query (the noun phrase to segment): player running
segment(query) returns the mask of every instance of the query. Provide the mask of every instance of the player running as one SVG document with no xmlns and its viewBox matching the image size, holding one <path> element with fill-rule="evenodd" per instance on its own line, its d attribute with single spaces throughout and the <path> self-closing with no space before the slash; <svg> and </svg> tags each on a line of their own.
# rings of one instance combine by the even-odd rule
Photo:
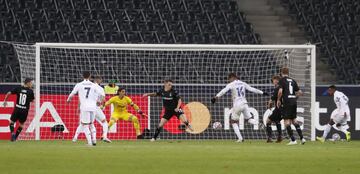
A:
<svg viewBox="0 0 360 174">
<path fill-rule="evenodd" d="M 103 102 L 105 95 L 104 90 L 99 89 L 97 85 L 93 83 L 89 80 L 91 76 L 90 72 L 86 71 L 84 73 L 83 71 L 83 76 L 84 80 L 81 82 L 76 84 L 74 88 L 70 94 L 67 100 L 67 103 L 71 103 L 70 102 L 74 95 L 78 94 L 80 102 L 80 121 L 81 127 L 79 131 L 80 132 L 84 132 L 85 135 L 87 140 L 87 145 L 90 146 L 95 146 L 96 144 L 96 136 L 94 138 L 94 131 L 96 135 L 96 130 L 93 124 L 95 118 L 95 114 L 97 110 L 99 104 Z"/>
<path fill-rule="evenodd" d="M 103 131 L 103 134 L 101 138 L 104 142 L 111 143 L 111 140 L 107 138 L 108 128 L 108 123 L 106 119 L 105 115 L 100 107 L 98 106 L 95 112 L 95 118 L 102 127 Z M 102 78 L 99 76 L 95 76 L 94 80 L 96 87 L 103 91 L 105 90 L 99 85 L 102 83 Z M 81 124 L 80 123 L 76 130 L 76 132 L 73 138 L 73 142 L 76 142 L 79 134 L 82 132 L 80 132 L 81 128 Z M 91 130 L 95 130 L 95 131 L 92 131 L 92 139 L 96 139 L 96 128 L 95 129 L 94 124 L 90 124 Z M 97 101 L 100 103 L 101 103 L 101 101 Z"/>
<path fill-rule="evenodd" d="M 137 139 L 143 139 L 143 135 L 141 133 L 140 128 L 140 124 L 138 118 L 134 115 L 128 112 L 127 108 L 129 105 L 133 107 L 137 113 L 144 117 L 146 116 L 135 103 L 134 104 L 130 97 L 126 96 L 126 92 L 124 88 L 120 88 L 117 92 L 117 96 L 115 96 L 111 98 L 105 103 L 103 107 L 105 107 L 111 104 L 115 105 L 114 106 L 114 110 L 111 116 L 109 123 L 109 128 L 118 120 L 131 121 L 133 124 L 134 128 L 136 132 Z"/>
<path fill-rule="evenodd" d="M 164 87 L 157 92 L 155 93 L 146 93 L 142 96 L 144 97 L 151 96 L 151 97 L 158 96 L 162 97 L 163 101 L 163 105 L 165 109 L 165 113 L 161 119 L 159 124 L 155 131 L 155 133 L 151 141 L 155 141 L 159 135 L 162 130 L 164 125 L 174 116 L 175 116 L 191 131 L 193 130 L 184 113 L 181 108 L 182 101 L 181 98 L 178 93 L 173 87 L 173 81 L 169 79 L 164 81 Z"/>
<path fill-rule="evenodd" d="M 268 138 L 267 141 L 268 143 L 272 142 L 272 130 L 271 126 L 273 122 L 274 124 L 275 122 L 277 130 L 278 134 L 276 143 L 280 143 L 282 140 L 282 133 L 280 121 L 282 120 L 281 111 L 282 110 L 275 105 L 274 109 L 272 110 L 272 114 L 267 118 L 266 123 L 266 129 Z M 273 94 L 268 102 L 268 108 L 271 109 L 274 102 L 275 103 L 277 101 L 278 93 L 280 86 L 279 88 L 279 84 L 280 76 L 273 76 L 271 80 L 274 86 Z"/>
<path fill-rule="evenodd" d="M 4 102 L 3 104 L 5 108 L 7 105 L 7 101 L 10 94 L 16 94 L 17 98 L 15 107 L 12 114 L 10 118 L 10 124 L 9 124 L 11 135 L 11 141 L 16 141 L 24 126 L 24 124 L 27 120 L 28 112 L 30 108 L 30 104 L 34 99 L 34 93 L 32 89 L 31 89 L 33 84 L 32 79 L 28 78 L 26 78 L 23 86 L 15 88 L 7 93 L 5 96 Z M 18 120 L 19 122 L 19 126 L 14 134 L 14 125 Z"/>
<path fill-rule="evenodd" d="M 212 103 L 215 103 L 217 99 L 224 95 L 225 94 L 229 91 L 231 91 L 232 98 L 233 102 L 233 108 L 231 109 L 231 113 L 230 117 L 231 117 L 230 123 L 232 124 L 234 131 L 238 138 L 239 139 L 235 142 L 243 142 L 243 138 L 240 132 L 239 127 L 239 122 L 240 114 L 243 113 L 244 117 L 249 123 L 253 125 L 257 125 L 259 124 L 258 120 L 255 120 L 251 114 L 248 105 L 248 103 L 245 96 L 246 96 L 246 90 L 257 94 L 261 94 L 266 96 L 270 95 L 269 94 L 258 89 L 252 87 L 246 83 L 242 81 L 240 81 L 238 77 L 235 73 L 231 73 L 228 75 L 228 79 L 230 83 L 223 89 L 214 97 L 211 100 Z"/>
<path fill-rule="evenodd" d="M 348 127 L 347 121 L 350 117 L 350 110 L 348 104 L 349 100 L 347 96 L 342 92 L 338 91 L 334 85 L 330 85 L 328 89 L 328 93 L 330 96 L 334 96 L 334 101 L 337 107 L 333 113 L 332 111 L 331 117 L 329 122 L 325 127 L 324 132 L 322 137 L 317 137 L 316 139 L 321 142 L 325 142 L 327 136 L 330 131 L 332 126 L 335 125 L 337 126 L 335 127 L 346 135 L 346 141 L 350 141 L 351 137 L 351 133 L 347 130 L 349 126 Z"/>
<path fill-rule="evenodd" d="M 293 124 L 294 125 L 299 136 L 302 144 L 303 144 L 307 141 L 303 137 L 301 128 L 296 119 L 297 115 L 297 98 L 303 94 L 301 90 L 299 88 L 297 82 L 293 79 L 289 77 L 289 69 L 285 67 L 281 69 L 281 75 L 282 77 L 279 83 L 279 88 L 277 100 L 277 106 L 279 109 L 282 105 L 283 116 L 285 127 L 289 136 L 291 140 L 287 145 L 293 145 L 297 144 L 297 141 L 296 141 L 291 128 L 291 124 Z"/>
</svg>

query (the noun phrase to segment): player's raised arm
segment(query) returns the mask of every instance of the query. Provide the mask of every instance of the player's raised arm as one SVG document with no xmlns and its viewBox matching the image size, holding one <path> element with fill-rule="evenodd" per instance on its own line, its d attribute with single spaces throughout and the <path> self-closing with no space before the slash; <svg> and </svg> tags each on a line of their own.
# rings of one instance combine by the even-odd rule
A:
<svg viewBox="0 0 360 174">
<path fill-rule="evenodd" d="M 231 88 L 230 89 L 230 84 L 229 84 L 224 88 L 211 99 L 211 103 L 215 103 L 217 99 L 221 97 L 227 93 Z"/>
<path fill-rule="evenodd" d="M 266 92 L 264 92 L 260 90 L 253 87 L 252 87 L 246 83 L 244 85 L 246 90 L 247 90 L 254 93 L 263 95 L 267 96 L 270 95 Z"/>
<path fill-rule="evenodd" d="M 157 93 L 153 92 L 154 93 L 147 93 L 143 94 L 143 97 L 149 97 L 147 96 L 153 97 L 157 96 Z"/>
<path fill-rule="evenodd" d="M 104 103 L 102 107 L 105 107 L 113 103 L 115 99 L 115 97 L 110 98 L 109 100 Z"/>
<path fill-rule="evenodd" d="M 11 94 L 13 92 L 10 91 L 8 92 L 7 92 L 4 99 L 3 106 L 6 107 L 7 106 L 7 102 L 8 98 Z"/>
<path fill-rule="evenodd" d="M 72 100 L 73 96 L 77 94 L 79 89 L 79 85 L 77 83 L 77 86 L 76 84 L 74 88 L 68 97 L 67 102 L 68 103 Z"/>
<path fill-rule="evenodd" d="M 135 104 L 129 97 L 128 100 L 128 104 L 133 107 L 135 111 L 139 114 L 144 117 L 146 117 L 146 116 L 137 104 Z"/>
</svg>

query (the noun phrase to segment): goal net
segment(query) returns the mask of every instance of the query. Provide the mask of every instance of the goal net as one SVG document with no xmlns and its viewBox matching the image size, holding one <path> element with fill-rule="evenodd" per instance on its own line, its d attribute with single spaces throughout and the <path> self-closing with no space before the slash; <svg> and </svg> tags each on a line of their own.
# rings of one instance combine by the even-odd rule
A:
<svg viewBox="0 0 360 174">
<path fill-rule="evenodd" d="M 271 82 L 271 76 L 279 74 L 280 67 L 288 67 L 290 71 L 290 76 L 296 79 L 304 95 L 298 99 L 298 119 L 301 123 L 305 138 L 314 139 L 314 128 L 312 119 L 315 90 L 315 46 L 311 45 L 160 45 L 134 44 L 77 44 L 55 43 L 38 43 L 34 45 L 13 44 L 19 60 L 22 78 L 30 77 L 35 79 L 35 87 L 36 99 L 31 110 L 24 130 L 20 137 L 22 139 L 71 139 L 79 123 L 78 99 L 76 98 L 68 105 L 66 100 L 74 85 L 82 80 L 81 75 L 83 71 L 88 71 L 103 78 L 103 86 L 115 80 L 117 86 L 125 88 L 128 96 L 133 100 L 148 117 L 143 118 L 130 107 L 128 111 L 138 117 L 142 131 L 149 129 L 152 135 L 163 114 L 162 99 L 158 97 L 142 97 L 142 93 L 155 92 L 163 87 L 163 79 L 173 79 L 175 88 L 179 93 L 184 103 L 182 107 L 194 130 L 190 132 L 183 129 L 181 122 L 174 117 L 164 126 L 164 130 L 160 135 L 160 139 L 235 139 L 235 135 L 229 123 L 229 115 L 232 104 L 230 94 L 224 96 L 215 104 L 211 104 L 210 99 L 227 85 L 227 75 L 232 72 L 236 73 L 241 79 L 256 88 L 271 93 L 273 89 Z M 248 91 L 246 95 L 252 116 L 262 122 L 268 117 L 266 103 L 270 97 L 254 94 Z M 131 122 L 120 120 L 109 131 L 108 137 L 113 140 L 136 139 L 135 131 Z M 262 139 L 266 138 L 265 130 L 257 125 L 249 125 L 241 116 L 239 121 L 241 134 L 247 139 Z M 113 107 L 111 106 L 104 109 L 107 120 L 109 120 Z M 103 128 L 96 122 L 97 131 L 99 139 Z M 53 129 L 62 124 L 64 130 Z M 221 129 L 217 122 L 216 127 L 213 126 L 216 121 L 221 123 Z M 107 100 L 114 95 L 110 94 L 106 96 Z M 284 136 L 286 136 L 283 126 Z"/>
</svg>

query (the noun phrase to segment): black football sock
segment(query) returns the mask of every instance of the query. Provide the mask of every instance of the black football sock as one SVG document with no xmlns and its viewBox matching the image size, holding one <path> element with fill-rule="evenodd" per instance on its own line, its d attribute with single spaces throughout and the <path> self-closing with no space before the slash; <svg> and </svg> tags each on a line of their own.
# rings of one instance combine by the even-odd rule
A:
<svg viewBox="0 0 360 174">
<path fill-rule="evenodd" d="M 266 125 L 266 129 L 268 138 L 272 138 L 272 132 L 271 123 L 267 123 Z"/>
<path fill-rule="evenodd" d="M 16 132 L 16 140 L 17 138 L 21 132 L 23 128 L 22 127 L 18 127 L 17 131 Z"/>
<path fill-rule="evenodd" d="M 158 136 L 162 130 L 162 127 L 158 127 L 155 131 L 154 137 L 152 138 L 157 139 Z"/>
<path fill-rule="evenodd" d="M 299 124 L 296 124 L 294 125 L 298 134 L 301 140 L 302 138 L 303 140 L 303 136 L 302 131 Z"/>
<path fill-rule="evenodd" d="M 184 123 L 185 126 L 188 126 L 189 124 L 188 120 L 187 122 L 186 120 Z"/>
<path fill-rule="evenodd" d="M 278 135 L 278 137 L 281 137 L 282 135 L 281 123 L 279 122 L 276 123 L 276 124 Z"/>
<path fill-rule="evenodd" d="M 9 127 L 10 129 L 11 135 L 14 131 L 14 123 L 10 123 Z"/>
<path fill-rule="evenodd" d="M 295 139 L 293 135 L 293 130 L 292 132 L 291 126 L 287 126 L 286 129 L 289 136 L 291 140 L 291 141 L 295 141 Z"/>
</svg>

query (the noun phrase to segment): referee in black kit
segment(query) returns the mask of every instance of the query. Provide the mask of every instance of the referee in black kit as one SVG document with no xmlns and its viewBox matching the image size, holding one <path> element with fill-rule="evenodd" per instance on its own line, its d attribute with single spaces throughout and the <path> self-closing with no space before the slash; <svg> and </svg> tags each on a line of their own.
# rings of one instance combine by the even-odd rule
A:
<svg viewBox="0 0 360 174">
<path fill-rule="evenodd" d="M 26 78 L 23 85 L 19 87 L 17 87 L 7 93 L 5 97 L 3 105 L 6 107 L 8 98 L 11 94 L 16 94 L 17 98 L 15 107 L 12 114 L 10 118 L 10 126 L 9 124 L 11 135 L 11 141 L 16 141 L 17 138 L 19 134 L 20 134 L 27 119 L 29 108 L 30 110 L 30 104 L 34 99 L 34 93 L 32 89 L 33 83 L 32 84 L 32 79 L 28 78 Z M 19 126 L 16 131 L 15 133 L 14 130 L 14 124 L 17 122 L 15 121 L 19 121 Z"/>
</svg>

